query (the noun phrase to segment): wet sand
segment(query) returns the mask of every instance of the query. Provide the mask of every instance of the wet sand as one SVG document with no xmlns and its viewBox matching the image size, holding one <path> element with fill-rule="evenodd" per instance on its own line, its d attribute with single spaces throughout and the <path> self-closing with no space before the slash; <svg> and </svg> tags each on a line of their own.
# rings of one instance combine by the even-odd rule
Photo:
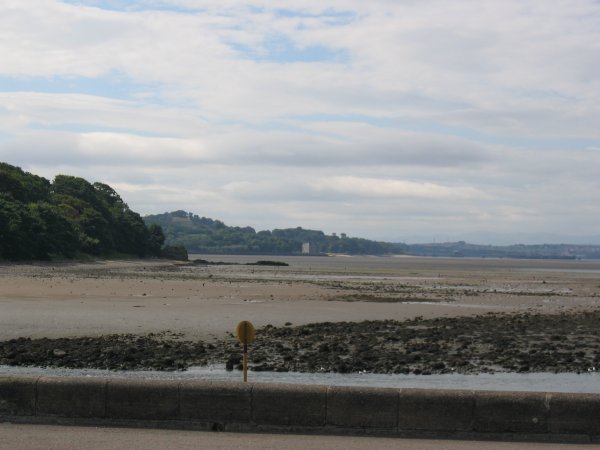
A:
<svg viewBox="0 0 600 450">
<path fill-rule="evenodd" d="M 95 262 L 17 265 L 9 264 L 0 265 L 0 341 L 21 337 L 42 338 L 93 336 L 127 333 L 142 334 L 168 331 L 180 334 L 185 339 L 221 339 L 228 335 L 240 320 L 250 320 L 257 326 L 349 321 L 473 316 L 488 313 L 549 313 L 595 311 L 600 305 L 600 262 L 580 261 L 543 261 L 446 258 L 305 257 L 273 258 L 290 263 L 289 267 L 268 267 L 237 265 L 198 265 L 159 261 L 99 261 Z M 201 256 L 208 260 L 240 263 L 253 262 L 262 258 L 243 256 Z"/>
<path fill-rule="evenodd" d="M 251 369 L 267 371 L 350 372 L 430 374 L 500 372 L 590 372 L 600 366 L 600 262 L 578 261 L 529 261 L 437 258 L 301 257 L 277 258 L 290 264 L 286 267 L 245 265 L 258 259 L 243 256 L 202 258 L 232 263 L 227 265 L 149 261 L 103 261 L 80 263 L 13 265 L 0 265 L 0 364 L 127 370 L 182 370 L 195 365 L 224 364 L 229 370 L 240 367 L 239 345 L 232 333 L 240 319 L 253 321 L 260 335 L 251 352 Z"/>
</svg>

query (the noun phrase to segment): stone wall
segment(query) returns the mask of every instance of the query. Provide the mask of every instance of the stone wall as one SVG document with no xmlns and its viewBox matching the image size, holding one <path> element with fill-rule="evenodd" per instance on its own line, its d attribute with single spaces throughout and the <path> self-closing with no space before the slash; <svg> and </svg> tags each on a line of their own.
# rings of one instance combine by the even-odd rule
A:
<svg viewBox="0 0 600 450">
<path fill-rule="evenodd" d="M 379 388 L 173 380 L 165 381 L 106 378 L 0 376 L 0 420 L 20 422 L 123 425 L 210 430 L 304 432 L 338 434 L 367 434 L 392 436 L 478 438 L 553 441 L 600 442 L 600 394 L 580 394 Z"/>
</svg>

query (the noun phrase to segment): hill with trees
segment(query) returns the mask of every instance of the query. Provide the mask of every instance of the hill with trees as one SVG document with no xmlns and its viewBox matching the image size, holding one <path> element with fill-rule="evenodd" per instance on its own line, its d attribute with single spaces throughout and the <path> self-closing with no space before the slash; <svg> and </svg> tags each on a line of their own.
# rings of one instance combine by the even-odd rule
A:
<svg viewBox="0 0 600 450">
<path fill-rule="evenodd" d="M 221 221 L 199 216 L 182 210 L 162 214 L 145 216 L 144 220 L 147 225 L 160 225 L 164 232 L 167 245 L 182 245 L 191 253 L 226 254 L 301 254 L 302 243 L 308 243 L 320 253 L 371 254 L 381 254 L 404 253 L 406 249 L 405 244 L 395 244 L 358 238 L 348 237 L 344 234 L 338 236 L 334 234 L 326 235 L 323 231 L 303 229 L 303 227 L 257 231 L 251 227 L 240 227 L 228 226 Z"/>
<path fill-rule="evenodd" d="M 140 215 L 132 210 L 110 186 L 97 182 L 92 184 L 82 178 L 60 174 L 51 182 L 45 178 L 23 171 L 21 168 L 0 162 L 0 259 L 17 261 L 22 260 L 46 260 L 56 258 L 72 258 L 85 255 L 102 256 L 116 255 L 159 256 L 165 239 L 162 230 L 158 225 L 146 226 Z"/>
<path fill-rule="evenodd" d="M 44 178 L 24 171 L 18 167 L 0 162 L 0 260 L 47 260 L 57 258 L 73 258 L 89 255 L 97 257 L 132 255 L 140 257 L 157 256 L 178 259 L 187 259 L 187 252 L 214 254 L 300 254 L 303 244 L 308 242 L 315 253 L 368 254 L 374 255 L 405 254 L 428 256 L 571 259 L 600 259 L 600 246 L 559 244 L 497 246 L 470 244 L 463 242 L 416 244 L 391 243 L 333 234 L 327 235 L 323 231 L 304 229 L 302 227 L 257 231 L 250 227 L 231 227 L 222 222 L 183 211 L 179 211 L 142 217 L 131 209 L 110 186 L 97 182 L 92 184 L 82 178 L 66 175 L 57 175 L 52 182 Z"/>
<path fill-rule="evenodd" d="M 504 246 L 470 244 L 463 241 L 455 242 L 415 244 L 393 243 L 348 237 L 344 234 L 339 235 L 327 235 L 321 231 L 304 229 L 300 227 L 257 232 L 252 227 L 236 227 L 228 226 L 221 221 L 199 216 L 182 210 L 173 212 L 147 216 L 143 219 L 147 225 L 160 225 L 164 231 L 167 244 L 184 246 L 190 253 L 213 254 L 300 254 L 303 243 L 309 242 L 319 253 L 360 254 L 378 255 L 403 254 L 418 256 L 453 257 L 485 257 L 535 259 L 600 259 L 600 246 L 560 244 L 526 245 L 520 244 Z"/>
<path fill-rule="evenodd" d="M 409 245 L 409 253 L 420 256 L 451 257 L 485 257 L 527 259 L 600 259 L 600 246 L 596 245 L 552 244 L 540 244 L 532 245 L 518 244 L 502 246 L 470 244 L 463 241 L 456 242 L 419 244 L 413 244 Z"/>
</svg>

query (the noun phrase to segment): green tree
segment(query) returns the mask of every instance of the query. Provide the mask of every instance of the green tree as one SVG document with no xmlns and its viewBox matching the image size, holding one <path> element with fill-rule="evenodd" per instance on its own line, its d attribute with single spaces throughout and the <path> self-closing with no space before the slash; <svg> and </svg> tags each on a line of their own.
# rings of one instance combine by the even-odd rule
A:
<svg viewBox="0 0 600 450">
<path fill-rule="evenodd" d="M 140 215 L 132 210 L 111 187 L 103 183 L 90 183 L 82 178 L 66 175 L 58 175 L 52 182 L 5 163 L 0 163 L 0 259 L 18 260 L 29 259 L 47 259 L 55 257 L 72 257 L 82 252 L 99 256 L 120 253 L 142 256 L 159 254 L 164 241 L 164 234 L 158 228 L 148 229 Z"/>
<path fill-rule="evenodd" d="M 0 163 L 0 192 L 14 200 L 25 203 L 38 201 L 47 199 L 49 194 L 49 189 L 50 183 L 44 178 L 28 173 L 17 167 L 4 163 Z"/>
<path fill-rule="evenodd" d="M 148 228 L 148 243 L 147 245 L 149 254 L 155 256 L 159 256 L 165 241 L 165 237 L 161 226 L 156 224 L 151 224 Z"/>
</svg>

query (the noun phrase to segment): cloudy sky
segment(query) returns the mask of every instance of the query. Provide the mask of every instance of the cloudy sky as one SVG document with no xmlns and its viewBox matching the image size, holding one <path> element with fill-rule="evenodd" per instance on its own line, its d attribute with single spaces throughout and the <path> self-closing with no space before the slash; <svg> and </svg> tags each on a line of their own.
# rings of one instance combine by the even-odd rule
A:
<svg viewBox="0 0 600 450">
<path fill-rule="evenodd" d="M 145 215 L 182 209 L 237 225 L 266 229 L 299 226 L 375 239 L 411 242 L 458 240 L 495 243 L 561 241 L 600 243 L 600 1 L 594 0 L 146 0 L 2 0 L 0 7 L 0 160 L 51 179 L 61 172 L 111 184 L 133 209 Z"/>
</svg>

